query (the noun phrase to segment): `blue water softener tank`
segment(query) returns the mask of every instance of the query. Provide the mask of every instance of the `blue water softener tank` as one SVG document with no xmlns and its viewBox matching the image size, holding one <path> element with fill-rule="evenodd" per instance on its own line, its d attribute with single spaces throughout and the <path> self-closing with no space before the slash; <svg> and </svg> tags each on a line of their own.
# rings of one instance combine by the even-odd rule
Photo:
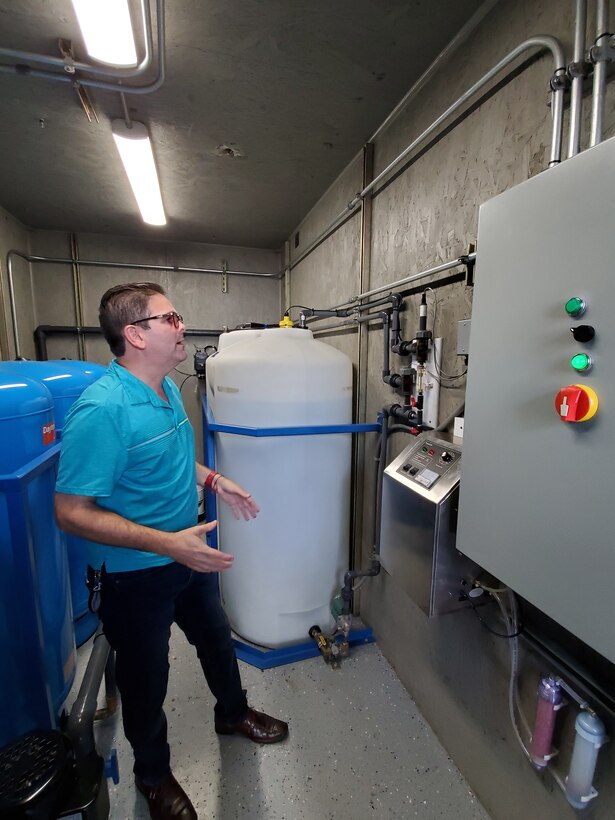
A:
<svg viewBox="0 0 615 820">
<path fill-rule="evenodd" d="M 75 674 L 75 649 L 71 606 L 68 564 L 64 537 L 55 524 L 53 509 L 53 499 L 59 449 L 56 439 L 52 397 L 48 389 L 39 382 L 14 372 L 0 369 L 0 655 L 3 659 L 0 677 L 0 746 L 32 728 L 55 728 L 58 714 L 69 692 Z"/>
<path fill-rule="evenodd" d="M 21 361 L 1 362 L 0 371 L 20 374 L 43 383 L 49 389 L 54 401 L 54 413 L 57 433 L 60 438 L 67 411 L 84 389 L 97 380 L 105 372 L 106 368 L 98 364 L 76 360 L 53 360 L 49 361 Z M 66 535 L 71 586 L 71 592 L 76 643 L 79 647 L 95 632 L 99 618 L 88 610 L 88 591 L 85 583 L 87 571 L 87 549 L 83 539 L 70 535 Z"/>
</svg>

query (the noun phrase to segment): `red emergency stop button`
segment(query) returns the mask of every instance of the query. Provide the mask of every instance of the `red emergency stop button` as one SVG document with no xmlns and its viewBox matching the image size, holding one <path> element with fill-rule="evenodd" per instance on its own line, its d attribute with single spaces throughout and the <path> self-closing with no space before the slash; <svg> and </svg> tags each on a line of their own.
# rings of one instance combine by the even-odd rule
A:
<svg viewBox="0 0 615 820">
<path fill-rule="evenodd" d="M 571 422 L 583 422 L 589 420 L 596 414 L 598 407 L 598 397 L 595 391 L 586 385 L 573 384 L 563 387 L 557 394 L 555 400 L 555 409 L 562 421 Z"/>
</svg>

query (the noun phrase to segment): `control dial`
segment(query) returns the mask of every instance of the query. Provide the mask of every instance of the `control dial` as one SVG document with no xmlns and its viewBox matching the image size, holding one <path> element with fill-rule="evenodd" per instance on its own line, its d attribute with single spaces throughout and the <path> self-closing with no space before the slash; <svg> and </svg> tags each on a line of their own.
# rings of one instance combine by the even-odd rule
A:
<svg viewBox="0 0 615 820">
<path fill-rule="evenodd" d="M 577 342 L 586 343 L 590 341 L 594 338 L 595 334 L 595 330 L 593 326 L 587 325 L 577 325 L 579 326 L 569 328 L 574 338 Z"/>
<path fill-rule="evenodd" d="M 562 421 L 569 422 L 585 422 L 592 418 L 596 413 L 598 409 L 598 397 L 595 391 L 586 385 L 576 384 L 572 384 L 564 387 L 558 392 L 555 398 L 555 409 Z"/>
</svg>

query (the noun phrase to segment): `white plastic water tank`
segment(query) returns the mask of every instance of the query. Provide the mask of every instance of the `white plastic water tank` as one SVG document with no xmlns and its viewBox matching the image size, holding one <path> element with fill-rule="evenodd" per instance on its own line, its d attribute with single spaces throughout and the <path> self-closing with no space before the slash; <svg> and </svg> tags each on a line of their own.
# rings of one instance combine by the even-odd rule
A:
<svg viewBox="0 0 615 820">
<path fill-rule="evenodd" d="M 232 568 L 221 574 L 222 597 L 234 631 L 248 641 L 273 648 L 307 640 L 309 627 L 318 623 L 324 630 L 331 627 L 330 601 L 339 589 L 348 563 L 351 433 L 289 436 L 252 437 L 216 432 L 216 468 L 250 491 L 262 510 L 252 522 L 235 521 L 226 505 L 219 504 L 219 547 L 236 557 Z M 344 424 L 352 422 L 352 366 L 348 357 L 327 344 L 315 340 L 311 331 L 292 327 L 239 331 L 222 335 L 218 353 L 207 360 L 207 392 L 209 405 L 216 423 L 257 428 L 276 428 Z"/>
</svg>

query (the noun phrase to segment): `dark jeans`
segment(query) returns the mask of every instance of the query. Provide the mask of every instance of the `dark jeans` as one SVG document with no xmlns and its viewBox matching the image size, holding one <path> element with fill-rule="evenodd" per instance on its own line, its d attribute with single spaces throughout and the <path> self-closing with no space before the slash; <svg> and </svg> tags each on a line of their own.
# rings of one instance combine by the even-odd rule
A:
<svg viewBox="0 0 615 820">
<path fill-rule="evenodd" d="M 171 623 L 176 622 L 196 650 L 209 687 L 216 699 L 215 716 L 231 723 L 242 719 L 247 708 L 246 696 L 242 686 L 228 619 L 219 601 L 216 574 L 196 573 L 177 562 L 158 567 L 130 572 L 103 573 L 100 613 L 106 637 L 116 653 L 116 680 L 121 697 L 124 732 L 133 749 L 135 759 L 134 772 L 141 779 L 153 783 L 163 778 L 170 769 L 166 719 L 163 706 L 167 690 L 169 667 L 169 642 Z"/>
</svg>

